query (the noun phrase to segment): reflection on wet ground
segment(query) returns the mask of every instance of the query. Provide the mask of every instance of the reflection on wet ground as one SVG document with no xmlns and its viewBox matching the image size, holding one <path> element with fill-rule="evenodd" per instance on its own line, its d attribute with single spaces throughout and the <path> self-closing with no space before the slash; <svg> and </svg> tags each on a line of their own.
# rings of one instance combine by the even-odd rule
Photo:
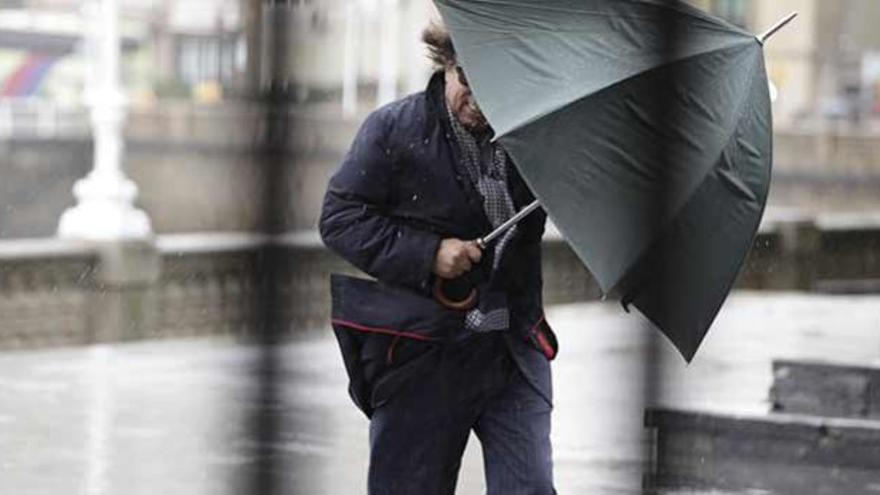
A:
<svg viewBox="0 0 880 495">
<path fill-rule="evenodd" d="M 246 473 L 253 459 L 247 419 L 254 412 L 253 365 L 258 349 L 221 339 L 141 342 L 97 347 L 7 353 L 0 356 L 0 444 L 5 448 L 0 465 L 0 493 L 55 494 L 59 493 L 194 494 L 246 493 Z M 646 442 L 642 421 L 643 350 L 650 337 L 658 342 L 663 369 L 658 399 L 661 404 L 731 412 L 766 412 L 771 358 L 822 358 L 854 363 L 880 363 L 880 297 L 833 297 L 740 292 L 729 300 L 694 363 L 687 368 L 671 347 L 614 304 L 595 303 L 554 307 L 547 314 L 559 337 L 562 351 L 554 364 L 555 407 L 553 436 L 559 494 L 599 494 L 640 493 Z M 283 369 L 281 386 L 283 426 L 273 448 L 279 459 L 279 475 L 290 493 L 324 495 L 364 493 L 367 452 L 367 421 L 348 400 L 343 367 L 329 332 L 281 346 Z M 467 495 L 484 492 L 479 444 L 472 438 L 463 465 L 458 492 Z M 668 493 L 725 493 L 708 487 Z"/>
</svg>

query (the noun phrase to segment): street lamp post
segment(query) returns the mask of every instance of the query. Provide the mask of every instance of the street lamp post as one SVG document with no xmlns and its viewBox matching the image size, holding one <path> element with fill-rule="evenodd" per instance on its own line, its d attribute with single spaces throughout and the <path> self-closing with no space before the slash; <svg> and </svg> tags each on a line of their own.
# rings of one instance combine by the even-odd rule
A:
<svg viewBox="0 0 880 495">
<path fill-rule="evenodd" d="M 144 212 L 134 207 L 133 202 L 137 195 L 137 187 L 123 172 L 121 162 L 124 144 L 122 133 L 126 115 L 125 101 L 119 77 L 120 41 L 118 29 L 118 0 L 83 0 L 85 56 L 88 68 L 85 95 L 86 104 L 89 108 L 94 142 L 94 167 L 89 174 L 74 185 L 73 191 L 78 202 L 76 206 L 64 212 L 60 220 L 58 231 L 60 237 L 103 241 L 129 239 L 140 239 L 152 237 L 150 220 Z"/>
</svg>

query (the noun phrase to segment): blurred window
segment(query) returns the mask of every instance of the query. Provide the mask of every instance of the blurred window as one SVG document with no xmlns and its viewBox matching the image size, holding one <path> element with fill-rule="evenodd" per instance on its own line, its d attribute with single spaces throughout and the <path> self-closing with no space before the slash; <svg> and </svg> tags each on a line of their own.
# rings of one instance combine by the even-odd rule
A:
<svg viewBox="0 0 880 495">
<path fill-rule="evenodd" d="M 740 26 L 744 26 L 748 24 L 750 0 L 715 0 L 711 3 L 715 14 L 731 22 Z"/>
<path fill-rule="evenodd" d="M 210 36 L 178 35 L 176 39 L 176 76 L 182 81 L 191 85 L 209 81 L 228 82 L 232 77 L 239 64 L 240 43 L 236 36 Z"/>
</svg>

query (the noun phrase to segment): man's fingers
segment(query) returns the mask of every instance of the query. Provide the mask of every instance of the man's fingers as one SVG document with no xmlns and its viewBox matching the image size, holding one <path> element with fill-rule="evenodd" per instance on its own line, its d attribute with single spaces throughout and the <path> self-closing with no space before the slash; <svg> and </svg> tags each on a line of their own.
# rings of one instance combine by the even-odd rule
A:
<svg viewBox="0 0 880 495">
<path fill-rule="evenodd" d="M 467 253 L 469 258 L 473 263 L 477 263 L 481 260 L 482 256 L 482 251 L 479 246 L 476 242 L 470 242 L 466 244 Z"/>
<path fill-rule="evenodd" d="M 479 262 L 482 257 L 482 251 L 475 241 L 465 241 L 450 238 L 442 240 L 435 262 L 435 273 L 444 278 L 456 278 L 473 269 L 474 264 Z"/>
</svg>

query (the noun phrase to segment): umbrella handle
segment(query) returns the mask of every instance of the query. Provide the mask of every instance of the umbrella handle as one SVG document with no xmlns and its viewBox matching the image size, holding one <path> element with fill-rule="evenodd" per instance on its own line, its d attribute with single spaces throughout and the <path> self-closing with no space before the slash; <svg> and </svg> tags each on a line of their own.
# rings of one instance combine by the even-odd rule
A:
<svg viewBox="0 0 880 495">
<path fill-rule="evenodd" d="M 458 300 L 448 295 L 447 279 L 436 277 L 433 289 L 433 294 L 436 300 L 446 308 L 459 311 L 464 311 L 472 309 L 476 305 L 478 292 L 476 288 L 471 287 L 468 293 L 464 299 Z"/>
<path fill-rule="evenodd" d="M 447 308 L 459 311 L 467 311 L 477 305 L 477 290 L 471 283 L 465 287 L 468 291 L 467 295 L 458 301 L 458 296 L 463 296 L 461 284 L 468 282 L 465 275 L 464 281 L 461 277 L 454 280 L 459 280 L 459 287 L 452 287 L 458 294 L 450 297 L 447 285 L 448 281 L 438 276 L 434 282 L 434 298 Z M 541 207 L 541 203 L 536 199 L 490 233 L 474 241 L 483 252 L 489 244 L 506 232 L 524 218 L 534 211 Z"/>
</svg>

